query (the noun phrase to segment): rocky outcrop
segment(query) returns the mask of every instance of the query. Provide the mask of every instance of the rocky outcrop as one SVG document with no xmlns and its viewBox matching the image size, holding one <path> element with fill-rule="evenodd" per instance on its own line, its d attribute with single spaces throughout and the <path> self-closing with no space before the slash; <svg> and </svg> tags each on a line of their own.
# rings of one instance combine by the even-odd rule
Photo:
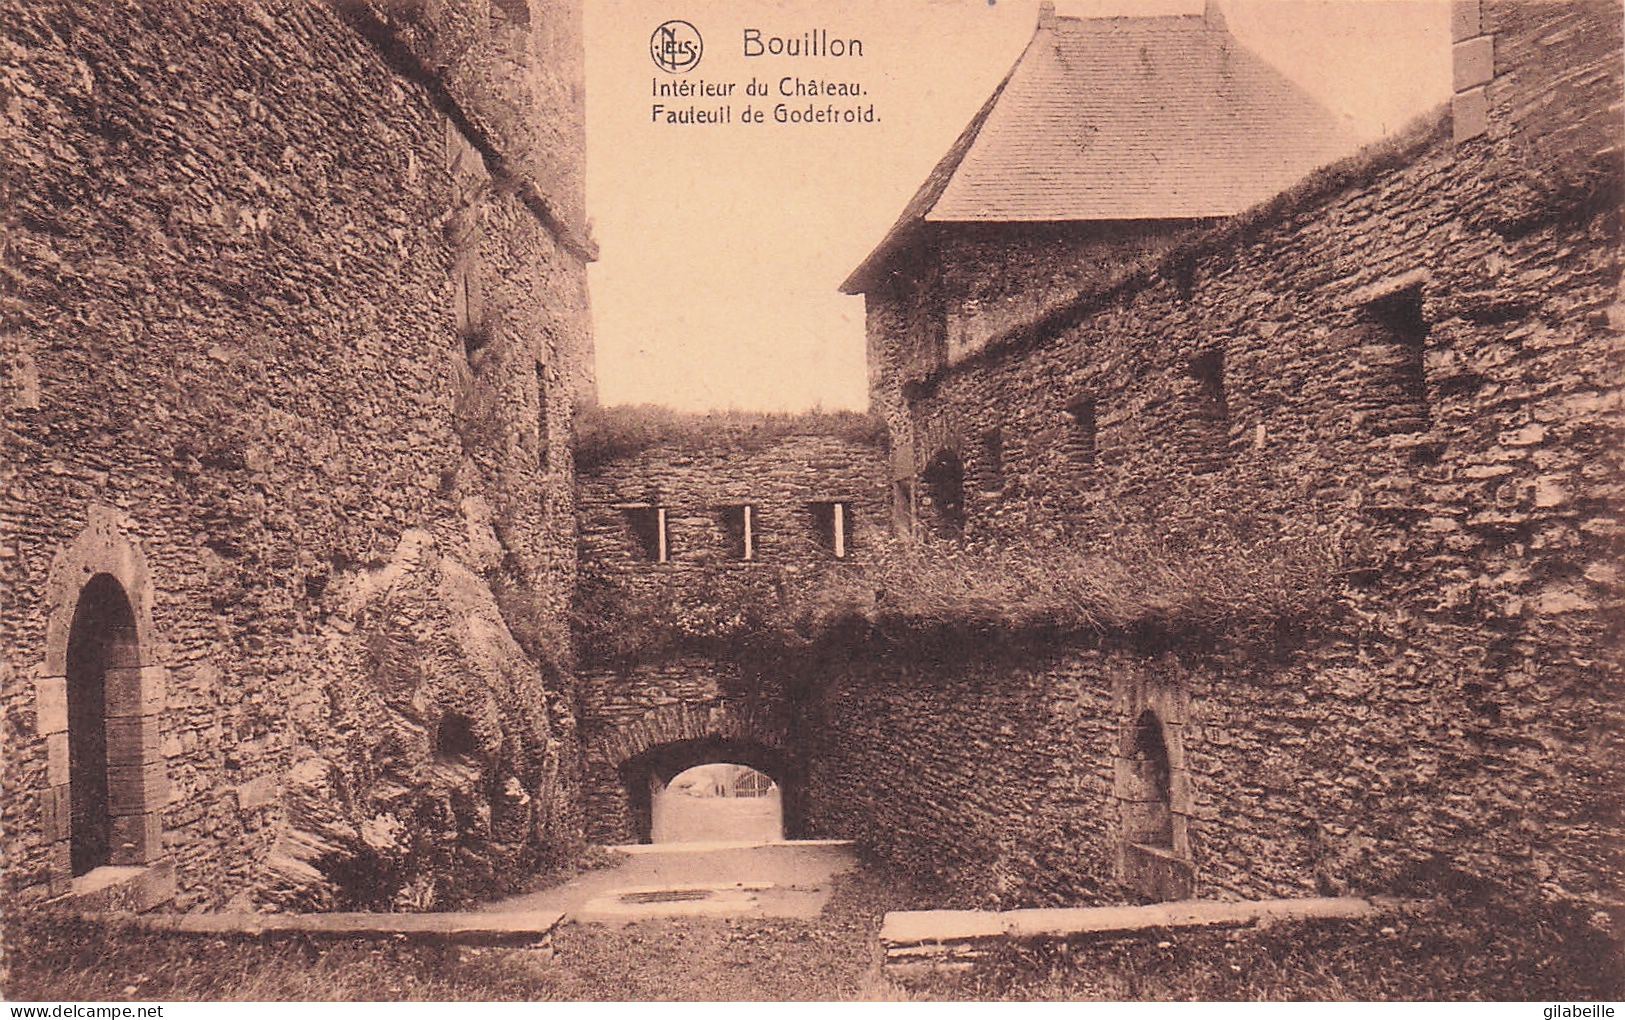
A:
<svg viewBox="0 0 1625 1020">
<path fill-rule="evenodd" d="M 440 551 L 427 532 L 409 531 L 386 565 L 334 580 L 343 610 L 328 621 L 328 653 L 354 663 L 326 692 L 328 708 L 311 726 L 281 795 L 286 823 L 266 861 L 260 899 L 278 906 L 311 909 L 357 906 L 385 909 L 425 909 L 459 903 L 475 890 L 490 890 L 538 865 L 545 847 L 557 842 L 548 808 L 558 798 L 561 745 L 551 734 L 540 667 L 517 645 L 483 579 Z"/>
</svg>

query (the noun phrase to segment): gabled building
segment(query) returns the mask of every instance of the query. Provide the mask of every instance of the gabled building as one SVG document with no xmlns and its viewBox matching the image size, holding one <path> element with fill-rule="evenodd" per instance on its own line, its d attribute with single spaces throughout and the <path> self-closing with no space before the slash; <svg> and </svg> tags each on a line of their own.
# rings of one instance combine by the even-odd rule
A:
<svg viewBox="0 0 1625 1020">
<path fill-rule="evenodd" d="M 990 337 L 1129 259 L 1161 250 L 1187 229 L 1237 213 L 1279 192 L 1311 170 L 1353 150 L 1355 142 L 1329 111 L 1232 37 L 1215 5 L 1198 15 L 1098 18 L 1059 17 L 1046 2 L 1028 47 L 923 184 L 879 245 L 842 285 L 844 293 L 869 295 L 870 348 L 882 371 L 908 380 L 979 349 Z M 878 350 L 877 340 L 902 335 L 910 342 Z"/>
</svg>

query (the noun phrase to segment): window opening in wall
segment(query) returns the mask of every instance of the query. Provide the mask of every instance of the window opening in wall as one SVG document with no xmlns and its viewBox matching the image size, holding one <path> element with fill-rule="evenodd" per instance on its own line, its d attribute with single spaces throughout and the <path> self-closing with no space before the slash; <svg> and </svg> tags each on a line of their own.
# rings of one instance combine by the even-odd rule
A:
<svg viewBox="0 0 1625 1020">
<path fill-rule="evenodd" d="M 1066 413 L 1070 426 L 1069 446 L 1076 460 L 1084 464 L 1092 464 L 1096 461 L 1097 444 L 1096 401 L 1092 398 L 1081 398 L 1068 405 Z"/>
<path fill-rule="evenodd" d="M 459 331 L 463 344 L 465 357 L 471 360 L 489 344 L 491 337 L 480 311 L 480 297 L 476 275 L 472 269 L 464 268 L 457 273 L 456 282 L 459 289 L 460 321 Z"/>
<path fill-rule="evenodd" d="M 1380 435 L 1422 431 L 1429 427 L 1430 421 L 1424 363 L 1425 342 L 1431 327 L 1424 317 L 1421 287 L 1411 287 L 1366 303 L 1360 315 L 1362 334 L 1359 354 L 1367 376 L 1367 387 L 1361 402 L 1370 432 Z"/>
<path fill-rule="evenodd" d="M 726 507 L 723 510 L 724 527 L 728 534 L 731 554 L 735 559 L 750 561 L 756 558 L 757 517 L 755 507 L 749 504 Z"/>
<path fill-rule="evenodd" d="M 662 563 L 669 562 L 670 552 L 667 512 L 666 508 L 650 504 L 620 504 L 617 508 L 621 510 L 634 539 L 638 551 L 644 559 Z"/>
<path fill-rule="evenodd" d="M 1124 801 L 1124 835 L 1129 843 L 1164 848 L 1173 847 L 1173 831 L 1170 801 L 1171 785 L 1171 768 L 1161 720 L 1149 708 L 1139 716 L 1134 725 L 1128 768 L 1130 780 Z"/>
<path fill-rule="evenodd" d="M 1004 436 L 1001 428 L 992 428 L 982 435 L 982 463 L 981 480 L 982 488 L 987 491 L 997 491 L 1002 489 L 1004 481 Z"/>
<path fill-rule="evenodd" d="M 434 744 L 435 755 L 443 760 L 477 756 L 479 752 L 479 743 L 472 720 L 468 716 L 454 712 L 447 712 L 442 716 L 436 729 Z"/>
<path fill-rule="evenodd" d="M 1224 379 L 1224 355 L 1222 350 L 1210 350 L 1192 358 L 1189 364 L 1189 373 L 1196 383 L 1202 416 L 1222 423 L 1228 416 Z"/>
<path fill-rule="evenodd" d="M 1188 300 L 1192 297 L 1197 283 L 1198 271 L 1196 260 L 1190 257 L 1179 259 L 1172 267 L 1172 276 L 1175 289 L 1181 299 Z"/>
<path fill-rule="evenodd" d="M 931 513 L 931 524 L 938 537 L 954 538 L 962 533 L 966 520 L 963 464 L 959 456 L 951 450 L 944 450 L 936 454 L 928 464 L 922 476 L 926 496 Z"/>
<path fill-rule="evenodd" d="M 852 518 L 850 503 L 844 501 L 810 503 L 809 508 L 814 519 L 815 531 L 821 544 L 832 552 L 836 559 L 845 559 L 850 554 Z"/>
</svg>

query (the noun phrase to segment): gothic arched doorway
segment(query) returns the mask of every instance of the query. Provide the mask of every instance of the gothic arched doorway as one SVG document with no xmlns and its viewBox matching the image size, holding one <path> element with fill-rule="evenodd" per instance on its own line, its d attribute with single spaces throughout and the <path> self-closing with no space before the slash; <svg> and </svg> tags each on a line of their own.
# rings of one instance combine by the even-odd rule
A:
<svg viewBox="0 0 1625 1020">
<path fill-rule="evenodd" d="M 111 862 L 113 847 L 113 824 L 109 783 L 108 671 L 140 667 L 134 614 L 127 593 L 115 578 L 106 573 L 94 575 L 81 591 L 75 605 L 67 646 L 67 692 L 69 771 L 71 823 L 70 851 L 72 875 L 78 876 Z"/>
</svg>

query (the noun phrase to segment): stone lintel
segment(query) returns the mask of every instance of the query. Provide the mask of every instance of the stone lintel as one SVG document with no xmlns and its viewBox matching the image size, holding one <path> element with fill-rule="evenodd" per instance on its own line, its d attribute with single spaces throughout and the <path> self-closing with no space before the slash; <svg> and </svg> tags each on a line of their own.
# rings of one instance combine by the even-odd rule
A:
<svg viewBox="0 0 1625 1020">
<path fill-rule="evenodd" d="M 1188 900 L 1142 906 L 1028 909 L 1005 911 L 897 911 L 886 913 L 879 938 L 887 948 L 994 939 L 1064 939 L 1086 937 L 1118 937 L 1178 930 L 1251 926 L 1263 921 L 1355 920 L 1395 913 L 1403 906 L 1399 901 L 1379 898 L 1338 897 L 1231 902 Z"/>
<path fill-rule="evenodd" d="M 96 920 L 162 935 L 219 938 L 307 937 L 405 939 L 431 942 L 480 944 L 535 943 L 548 939 L 566 916 L 558 911 L 535 912 L 454 912 L 413 914 L 356 912 L 309 914 L 295 913 L 273 914 L 231 913 L 170 915 L 102 914 Z"/>
<path fill-rule="evenodd" d="M 1347 294 L 1340 303 L 1347 307 L 1356 308 L 1393 296 L 1410 289 L 1424 287 L 1431 282 L 1432 274 L 1428 268 L 1418 268 L 1389 276 L 1357 288 Z"/>
</svg>

